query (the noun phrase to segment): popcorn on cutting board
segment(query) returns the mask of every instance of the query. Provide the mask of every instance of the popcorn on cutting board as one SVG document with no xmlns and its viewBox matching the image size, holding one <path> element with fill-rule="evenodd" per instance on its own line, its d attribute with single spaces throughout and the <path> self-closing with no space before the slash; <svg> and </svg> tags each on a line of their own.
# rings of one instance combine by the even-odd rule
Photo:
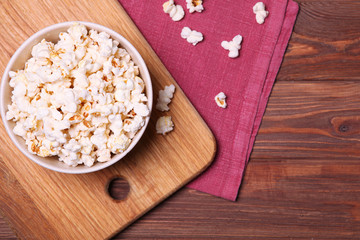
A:
<svg viewBox="0 0 360 240">
<path fill-rule="evenodd" d="M 158 134 L 162 134 L 164 135 L 169 132 L 173 130 L 174 125 L 172 121 L 171 116 L 163 116 L 159 118 L 156 123 L 156 130 Z"/>
<path fill-rule="evenodd" d="M 179 21 L 184 17 L 185 13 L 181 5 L 175 5 L 174 0 L 169 0 L 163 4 L 163 11 L 168 14 L 172 19 L 174 21 Z"/>
<path fill-rule="evenodd" d="M 139 68 L 135 65 L 127 51 L 119 46 L 119 42 L 114 40 L 106 33 L 93 30 L 88 31 L 84 25 L 76 23 L 65 32 L 59 33 L 60 40 L 56 44 L 43 40 L 32 48 L 32 56 L 26 63 L 24 69 L 9 73 L 11 79 L 9 83 L 14 89 L 11 96 L 12 103 L 8 108 L 6 118 L 15 122 L 14 133 L 24 138 L 29 151 L 42 157 L 53 156 L 59 156 L 59 160 L 71 166 L 76 166 L 80 163 L 91 167 L 96 161 L 105 162 L 111 160 L 111 154 L 121 153 L 126 150 L 134 136 L 145 123 L 145 117 L 149 115 L 144 81 L 139 77 Z"/>
<path fill-rule="evenodd" d="M 168 106 L 170 103 L 175 91 L 175 86 L 172 84 L 168 86 L 165 86 L 164 90 L 159 90 L 159 93 L 156 106 L 156 109 L 163 112 L 165 111 L 169 111 L 170 109 Z M 174 125 L 171 119 L 171 116 L 163 116 L 158 119 L 156 123 L 156 130 L 158 134 L 162 134 L 164 135 L 169 132 L 173 130 Z"/>
<path fill-rule="evenodd" d="M 170 104 L 172 98 L 175 91 L 175 86 L 172 84 L 168 86 L 165 86 L 164 90 L 159 90 L 159 93 L 156 106 L 156 109 L 160 111 L 168 111 L 170 110 L 168 106 L 168 104 Z"/>
</svg>

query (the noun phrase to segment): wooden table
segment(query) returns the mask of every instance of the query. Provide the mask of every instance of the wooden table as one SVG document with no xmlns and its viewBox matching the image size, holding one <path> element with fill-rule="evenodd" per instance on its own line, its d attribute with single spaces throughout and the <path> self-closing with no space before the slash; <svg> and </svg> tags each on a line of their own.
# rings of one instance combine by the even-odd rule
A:
<svg viewBox="0 0 360 240">
<path fill-rule="evenodd" d="M 227 238 L 240 239 L 248 238 L 259 239 L 267 238 L 306 239 L 360 239 L 360 233 L 360 2 L 353 0 L 342 1 L 324 0 L 298 0 L 300 10 L 293 34 L 283 63 L 268 104 L 267 110 L 262 123 L 237 201 L 232 202 L 185 188 L 181 190 L 137 221 L 120 234 L 114 239 L 151 239 L 155 238 L 170 239 L 176 238 L 219 239 Z M 0 218 L 0 239 L 17 239 L 3 218 Z"/>
</svg>

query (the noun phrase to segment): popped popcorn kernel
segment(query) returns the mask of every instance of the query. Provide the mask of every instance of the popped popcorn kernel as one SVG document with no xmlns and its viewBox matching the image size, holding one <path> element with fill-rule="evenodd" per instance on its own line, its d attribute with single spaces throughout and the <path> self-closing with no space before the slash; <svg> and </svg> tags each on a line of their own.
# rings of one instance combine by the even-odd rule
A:
<svg viewBox="0 0 360 240">
<path fill-rule="evenodd" d="M 158 134 L 160 134 L 164 135 L 169 132 L 173 130 L 174 125 L 172 121 L 171 116 L 163 116 L 159 118 L 156 123 L 156 130 Z"/>
<path fill-rule="evenodd" d="M 268 16 L 269 12 L 265 10 L 265 4 L 262 2 L 257 2 L 253 7 L 253 13 L 256 14 L 256 20 L 258 24 L 263 24 L 265 20 L 266 17 Z"/>
<path fill-rule="evenodd" d="M 168 104 L 170 104 L 172 98 L 175 91 L 175 86 L 172 84 L 168 86 L 165 86 L 164 90 L 159 90 L 159 93 L 156 106 L 156 109 L 160 111 L 168 111 L 170 110 L 168 106 Z"/>
<path fill-rule="evenodd" d="M 172 19 L 174 21 L 179 21 L 184 17 L 185 13 L 181 5 L 175 5 L 174 0 L 169 0 L 163 4 L 163 11 L 168 14 Z"/>
<path fill-rule="evenodd" d="M 226 108 L 227 106 L 226 99 L 226 95 L 222 92 L 221 92 L 215 96 L 215 101 L 218 106 L 222 108 Z"/>
<path fill-rule="evenodd" d="M 225 50 L 229 50 L 229 52 L 228 56 L 231 58 L 235 58 L 239 56 L 239 51 L 241 48 L 242 37 L 241 35 L 237 35 L 231 40 L 233 41 L 223 41 L 221 44 L 221 45 Z"/>
<path fill-rule="evenodd" d="M 181 37 L 187 40 L 187 41 L 195 46 L 195 45 L 203 40 L 203 35 L 202 33 L 191 29 L 187 27 L 182 28 Z"/>
<path fill-rule="evenodd" d="M 192 13 L 196 11 L 197 12 L 201 12 L 205 9 L 204 8 L 202 4 L 202 0 L 186 0 L 187 5 L 187 9 L 189 9 L 189 12 Z"/>
</svg>

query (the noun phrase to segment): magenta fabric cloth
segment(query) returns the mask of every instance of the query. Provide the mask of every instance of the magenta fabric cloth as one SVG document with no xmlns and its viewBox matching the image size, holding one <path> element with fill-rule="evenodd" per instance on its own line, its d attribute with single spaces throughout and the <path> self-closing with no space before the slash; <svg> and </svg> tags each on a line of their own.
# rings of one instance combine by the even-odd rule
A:
<svg viewBox="0 0 360 240">
<path fill-rule="evenodd" d="M 185 0 L 175 0 L 176 4 L 182 5 L 185 11 L 185 18 L 178 22 L 172 21 L 168 14 L 163 13 L 162 4 L 167 0 L 118 0 L 122 5 L 185 93 L 207 123 L 214 134 L 217 141 L 217 155 L 212 165 L 201 175 L 187 186 L 191 188 L 231 200 L 236 200 L 245 168 L 248 161 L 275 78 L 279 69 L 291 34 L 298 10 L 298 5 L 291 0 L 263 0 L 270 14 L 262 25 L 257 24 L 252 9 L 257 1 L 243 0 L 203 1 L 204 11 L 200 13 L 188 13 Z M 230 41 L 237 34 L 243 35 L 243 40 L 239 58 L 232 59 L 228 58 L 228 51 L 224 50 L 220 45 L 223 40 Z M 186 26 L 204 34 L 204 40 L 195 46 L 180 37 L 181 29 Z M 218 107 L 213 98 L 220 92 L 224 92 L 227 96 L 228 107 L 224 109 Z"/>
</svg>

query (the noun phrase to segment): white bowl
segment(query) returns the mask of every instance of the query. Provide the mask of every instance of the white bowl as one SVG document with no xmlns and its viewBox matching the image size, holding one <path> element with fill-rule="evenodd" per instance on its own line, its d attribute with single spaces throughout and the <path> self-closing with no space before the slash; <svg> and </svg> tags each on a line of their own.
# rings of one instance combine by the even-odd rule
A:
<svg viewBox="0 0 360 240">
<path fill-rule="evenodd" d="M 123 153 L 114 155 L 110 161 L 102 163 L 97 162 L 93 166 L 89 167 L 82 165 L 74 167 L 69 166 L 64 163 L 59 161 L 57 156 L 44 158 L 33 154 L 28 151 L 24 139 L 14 134 L 13 129 L 16 123 L 6 120 L 7 105 L 11 104 L 11 93 L 12 89 L 9 85 L 9 71 L 24 69 L 25 63 L 30 57 L 32 47 L 38 43 L 43 39 L 56 43 L 59 39 L 59 32 L 64 32 L 75 22 L 64 22 L 49 26 L 39 31 L 26 40 L 16 51 L 10 60 L 4 72 L 1 83 L 0 94 L 0 113 L 6 130 L 11 139 L 20 151 L 34 162 L 42 166 L 55 171 L 66 173 L 77 174 L 93 172 L 103 169 L 115 163 L 121 159 L 130 151 L 131 151 L 138 142 L 143 134 L 148 124 L 150 118 L 150 114 L 145 120 L 145 124 L 136 135 L 127 149 Z M 151 113 L 153 99 L 153 95 L 151 79 L 146 65 L 140 54 L 131 43 L 118 33 L 104 26 L 95 23 L 76 21 L 86 26 L 88 30 L 93 29 L 99 32 L 106 32 L 114 39 L 118 41 L 122 47 L 126 49 L 131 56 L 136 65 L 139 66 L 140 71 L 140 75 L 144 81 L 146 86 L 146 93 L 148 100 L 148 107 Z"/>
</svg>

